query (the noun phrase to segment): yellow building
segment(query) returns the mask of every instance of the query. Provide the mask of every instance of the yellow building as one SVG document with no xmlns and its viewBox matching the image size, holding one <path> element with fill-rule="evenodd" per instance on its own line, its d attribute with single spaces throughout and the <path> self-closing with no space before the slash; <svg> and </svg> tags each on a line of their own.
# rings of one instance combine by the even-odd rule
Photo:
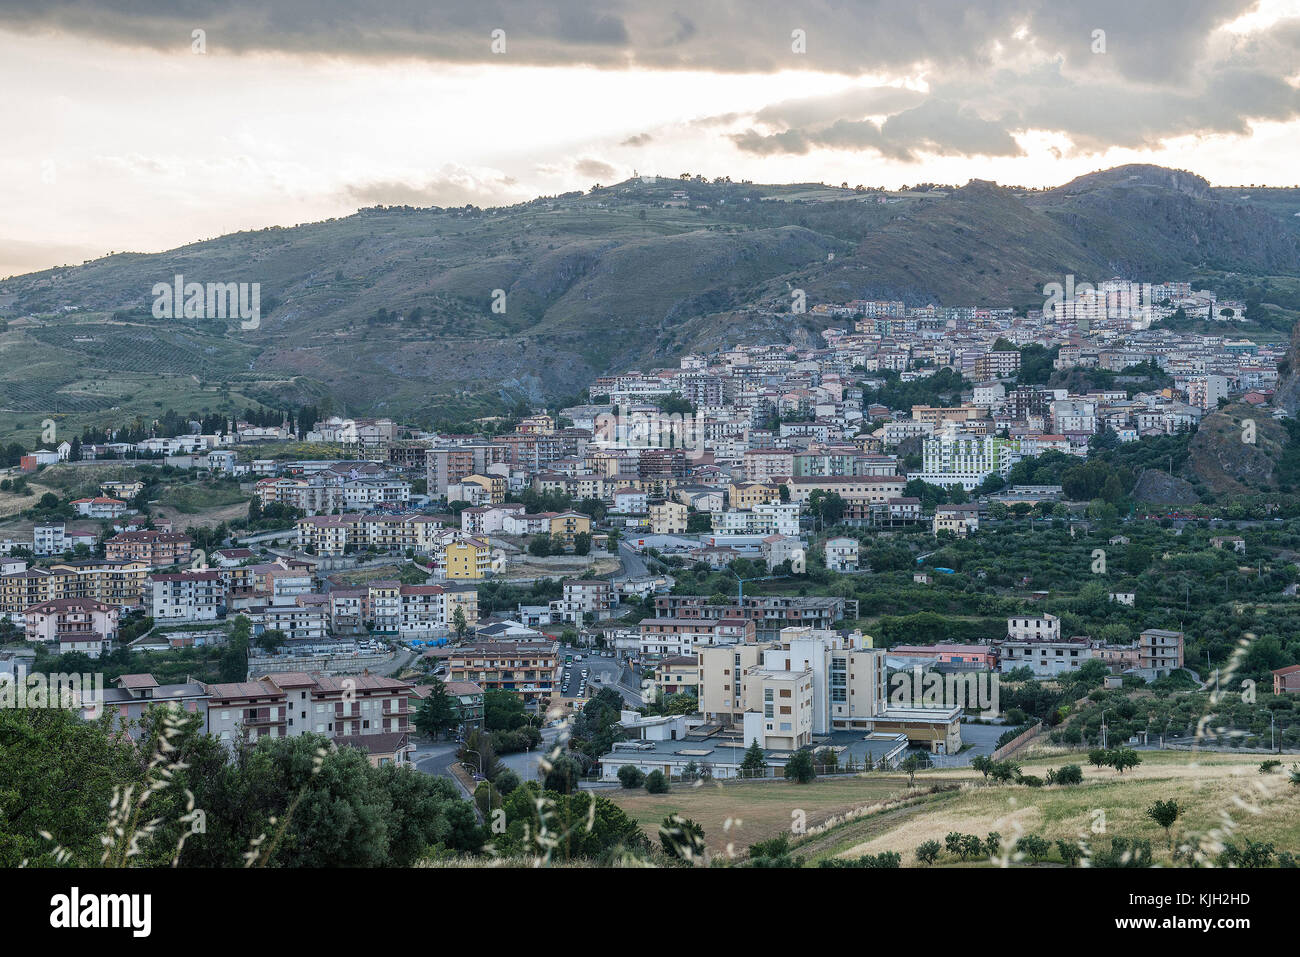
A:
<svg viewBox="0 0 1300 957">
<path fill-rule="evenodd" d="M 780 501 L 780 492 L 777 486 L 761 482 L 733 483 L 729 486 L 728 497 L 730 506 L 734 509 L 752 509 L 755 505 L 772 503 Z"/>
<path fill-rule="evenodd" d="M 654 675 L 655 686 L 660 699 L 670 694 L 683 693 L 694 693 L 698 695 L 699 689 L 699 664 L 695 655 L 666 658 L 656 665 Z"/>
<path fill-rule="evenodd" d="M 567 511 L 550 515 L 550 535 L 561 537 L 567 546 L 573 544 L 574 536 L 580 533 L 591 533 L 591 518 L 585 514 L 573 511 Z"/>
<path fill-rule="evenodd" d="M 687 532 L 688 516 L 688 506 L 675 501 L 663 501 L 649 503 L 649 521 L 651 533 L 657 535 L 681 534 Z"/>
<path fill-rule="evenodd" d="M 490 545 L 487 541 L 470 538 L 464 538 L 448 544 L 445 550 L 446 577 L 455 580 L 476 580 L 484 578 L 490 569 L 491 553 Z"/>
<path fill-rule="evenodd" d="M 499 504 L 505 501 L 506 487 L 506 478 L 499 476 L 490 476 L 479 474 L 472 474 L 462 479 L 460 484 L 473 484 L 482 488 L 487 499 L 492 504 Z"/>
</svg>

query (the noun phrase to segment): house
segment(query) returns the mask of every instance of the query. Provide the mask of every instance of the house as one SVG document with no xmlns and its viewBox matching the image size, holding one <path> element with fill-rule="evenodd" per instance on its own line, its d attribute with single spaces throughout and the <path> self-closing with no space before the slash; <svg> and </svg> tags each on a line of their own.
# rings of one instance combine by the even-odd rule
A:
<svg viewBox="0 0 1300 957">
<path fill-rule="evenodd" d="M 851 571 L 857 571 L 859 567 L 859 543 L 857 539 L 846 537 L 837 537 L 826 540 L 825 549 L 825 562 L 827 569 L 840 572 Z"/>
<path fill-rule="evenodd" d="M 943 532 L 949 532 L 960 538 L 966 537 L 979 528 L 979 506 L 975 504 L 962 504 L 958 505 L 937 505 L 933 521 L 933 532 L 936 536 Z"/>
<path fill-rule="evenodd" d="M 1292 665 L 1272 671 L 1273 679 L 1273 694 L 1300 693 L 1300 665 Z"/>
<path fill-rule="evenodd" d="M 127 508 L 126 502 L 109 497 L 101 496 L 97 497 L 76 499 L 71 503 L 80 515 L 97 519 L 115 519 L 124 514 Z"/>
<path fill-rule="evenodd" d="M 332 745 L 337 749 L 348 747 L 355 748 L 365 753 L 371 766 L 378 767 L 389 765 L 405 765 L 410 763 L 410 758 L 415 749 L 409 741 L 409 734 L 395 731 L 370 734 L 344 735 L 336 735 L 331 738 Z"/>
<path fill-rule="evenodd" d="M 1210 539 L 1211 545 L 1217 549 L 1230 548 L 1237 553 L 1245 553 L 1246 549 L 1246 544 L 1244 538 L 1237 536 L 1215 536 Z"/>
<path fill-rule="evenodd" d="M 93 658 L 98 658 L 117 637 L 119 612 L 117 607 L 96 600 L 83 598 L 59 598 L 32 605 L 23 611 L 27 640 L 58 645 L 58 653 L 62 654 L 74 651 L 82 652 Z"/>
</svg>

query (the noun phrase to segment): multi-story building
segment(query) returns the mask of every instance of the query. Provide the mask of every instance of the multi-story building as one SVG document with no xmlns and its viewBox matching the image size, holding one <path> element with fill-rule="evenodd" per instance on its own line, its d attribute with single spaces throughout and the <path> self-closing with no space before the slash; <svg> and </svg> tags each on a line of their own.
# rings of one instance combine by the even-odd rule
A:
<svg viewBox="0 0 1300 957">
<path fill-rule="evenodd" d="M 189 571 L 173 574 L 156 573 L 149 576 L 148 585 L 150 596 L 150 615 L 158 622 L 193 622 L 214 620 L 219 617 L 224 603 L 224 586 L 220 575 L 215 571 Z"/>
<path fill-rule="evenodd" d="M 1061 639 L 1026 640 L 1008 639 L 1000 645 L 1000 671 L 1007 673 L 1022 667 L 1028 667 L 1037 677 L 1052 677 L 1077 669 L 1095 657 L 1100 657 L 1099 644 L 1084 638 Z"/>
<path fill-rule="evenodd" d="M 1060 619 L 1051 613 L 1036 617 L 1020 616 L 1008 618 L 1007 631 L 1007 638 L 1014 641 L 1060 641 Z"/>
<path fill-rule="evenodd" d="M 107 560 L 120 562 L 141 561 L 153 568 L 165 567 L 189 563 L 193 540 L 184 533 L 141 530 L 120 533 L 105 541 L 105 556 Z"/>
<path fill-rule="evenodd" d="M 59 654 L 76 651 L 97 659 L 117 637 L 119 613 L 117 607 L 91 599 L 63 598 L 40 603 L 24 609 L 25 635 L 28 640 L 57 645 Z"/>
<path fill-rule="evenodd" d="M 1184 667 L 1184 634 L 1181 632 L 1154 628 L 1141 631 L 1138 642 L 1138 667 L 1143 670 L 1152 672 L 1156 678 L 1167 676 L 1170 672 Z"/>
<path fill-rule="evenodd" d="M 656 535 L 665 535 L 682 534 L 686 532 L 688 524 L 688 506 L 676 501 L 666 500 L 658 500 L 648 503 L 650 533 Z"/>
<path fill-rule="evenodd" d="M 527 707 L 535 708 L 554 694 L 558 672 L 558 642 L 502 642 L 476 642 L 454 649 L 447 658 L 448 680 L 471 682 L 486 690 L 503 690 L 512 692 L 521 698 Z"/>
</svg>

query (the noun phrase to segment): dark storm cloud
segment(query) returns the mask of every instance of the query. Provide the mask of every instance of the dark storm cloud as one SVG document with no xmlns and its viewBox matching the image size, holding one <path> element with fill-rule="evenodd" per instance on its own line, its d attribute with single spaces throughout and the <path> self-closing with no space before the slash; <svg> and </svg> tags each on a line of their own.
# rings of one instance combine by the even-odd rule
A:
<svg viewBox="0 0 1300 957">
<path fill-rule="evenodd" d="M 1153 146 L 1174 135 L 1245 132 L 1253 120 L 1293 120 L 1298 114 L 1297 89 L 1286 82 L 1300 57 L 1300 21 L 1284 21 L 1244 38 L 1218 29 L 1255 7 L 1255 0 L 1093 0 L 1086 4 L 1051 0 L 862 0 L 789 3 L 778 0 L 723 0 L 679 6 L 616 0 L 571 0 L 549 3 L 526 0 L 376 0 L 364 4 L 351 0 L 189 0 L 185 4 L 148 0 L 6 0 L 0 6 L 0 30 L 65 33 L 127 46 L 188 51 L 192 29 L 203 28 L 211 55 L 276 52 L 372 60 L 416 59 L 432 63 L 564 66 L 583 64 L 609 69 L 687 69 L 720 72 L 797 70 L 873 78 L 872 83 L 769 105 L 751 113 L 697 117 L 689 125 L 722 129 L 741 150 L 759 154 L 802 153 L 819 148 L 865 151 L 911 161 L 925 154 L 1010 156 L 1021 152 L 1014 137 L 1031 129 L 1060 132 L 1081 152 L 1118 146 Z M 496 29 L 505 30 L 506 53 L 492 53 L 491 36 Z M 929 93 L 883 84 L 921 78 Z M 806 53 L 791 50 L 791 31 L 806 32 Z M 623 144 L 640 145 L 640 133 Z"/>
</svg>

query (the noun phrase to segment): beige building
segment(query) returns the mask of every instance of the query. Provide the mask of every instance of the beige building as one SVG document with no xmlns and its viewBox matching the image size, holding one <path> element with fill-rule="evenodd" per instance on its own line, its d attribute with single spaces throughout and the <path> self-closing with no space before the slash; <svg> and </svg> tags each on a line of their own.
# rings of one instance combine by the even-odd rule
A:
<svg viewBox="0 0 1300 957">
<path fill-rule="evenodd" d="M 649 503 L 649 521 L 651 534 L 660 535 L 682 534 L 687 531 L 688 515 L 688 507 L 680 502 L 666 500 Z"/>
</svg>

